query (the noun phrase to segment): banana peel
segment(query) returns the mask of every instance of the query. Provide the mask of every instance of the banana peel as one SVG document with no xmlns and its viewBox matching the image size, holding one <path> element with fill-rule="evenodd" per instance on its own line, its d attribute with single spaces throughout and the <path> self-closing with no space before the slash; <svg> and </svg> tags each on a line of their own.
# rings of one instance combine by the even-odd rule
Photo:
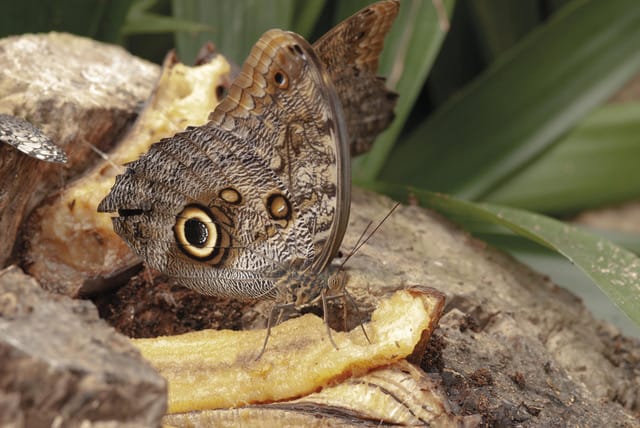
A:
<svg viewBox="0 0 640 428">
<path fill-rule="evenodd" d="M 233 408 L 249 405 L 280 402 L 305 396 L 345 380 L 400 361 L 411 355 L 418 345 L 428 340 L 442 313 L 445 299 L 443 294 L 431 288 L 424 287 L 398 291 L 387 299 L 381 300 L 370 321 L 363 326 L 367 332 L 370 343 L 359 327 L 347 332 L 331 332 L 338 349 L 331 344 L 324 321 L 312 313 L 286 321 L 272 329 L 265 352 L 260 356 L 266 335 L 266 330 L 239 331 L 208 330 L 152 339 L 132 339 L 133 343 L 169 383 L 168 413 L 180 413 L 210 409 Z"/>
<path fill-rule="evenodd" d="M 405 360 L 376 369 L 364 375 L 347 379 L 342 383 L 324 388 L 320 391 L 298 399 L 284 402 L 261 405 L 251 405 L 239 408 L 210 410 L 165 415 L 163 419 L 164 426 L 183 427 L 254 426 L 279 428 L 300 427 L 333 427 L 392 426 L 475 427 L 481 425 L 482 419 L 480 415 L 463 416 L 455 415 L 438 378 L 429 375 Z"/>
</svg>

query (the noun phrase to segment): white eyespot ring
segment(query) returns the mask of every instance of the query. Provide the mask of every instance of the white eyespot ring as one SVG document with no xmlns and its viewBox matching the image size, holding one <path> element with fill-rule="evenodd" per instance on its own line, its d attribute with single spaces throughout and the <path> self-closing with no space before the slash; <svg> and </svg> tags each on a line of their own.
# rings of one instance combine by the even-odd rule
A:
<svg viewBox="0 0 640 428">
<path fill-rule="evenodd" d="M 181 213 L 176 216 L 176 221 L 173 229 L 175 238 L 179 248 L 183 253 L 192 258 L 201 261 L 209 260 L 217 256 L 221 250 L 220 243 L 221 238 L 220 227 L 210 210 L 203 206 L 194 204 L 185 207 Z"/>
</svg>

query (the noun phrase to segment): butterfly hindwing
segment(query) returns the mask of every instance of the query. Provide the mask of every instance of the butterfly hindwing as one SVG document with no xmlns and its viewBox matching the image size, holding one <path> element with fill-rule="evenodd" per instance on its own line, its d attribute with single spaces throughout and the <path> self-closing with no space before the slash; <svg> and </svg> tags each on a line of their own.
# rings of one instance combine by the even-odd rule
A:
<svg viewBox="0 0 640 428">
<path fill-rule="evenodd" d="M 335 86 L 343 108 L 350 141 L 350 151 L 353 156 L 367 151 L 379 133 L 386 129 L 393 119 L 397 94 L 385 87 L 385 79 L 376 75 L 385 37 L 389 31 L 399 9 L 399 2 L 395 0 L 376 2 L 354 14 L 329 31 L 313 44 L 314 49 L 326 68 Z"/>
</svg>

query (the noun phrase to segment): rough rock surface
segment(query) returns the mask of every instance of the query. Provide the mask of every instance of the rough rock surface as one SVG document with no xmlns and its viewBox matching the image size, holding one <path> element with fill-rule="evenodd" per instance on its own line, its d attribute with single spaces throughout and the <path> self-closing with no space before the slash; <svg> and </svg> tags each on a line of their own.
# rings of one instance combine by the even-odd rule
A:
<svg viewBox="0 0 640 428">
<path fill-rule="evenodd" d="M 640 341 L 623 336 L 612 326 L 594 319 L 578 298 L 522 264 L 474 239 L 435 213 L 416 207 L 401 207 L 390 217 L 367 243 L 346 264 L 350 279 L 348 286 L 363 313 L 369 312 L 380 297 L 401 288 L 417 284 L 432 286 L 448 296 L 445 312 L 431 340 L 421 366 L 429 374 L 438 378 L 459 415 L 481 414 L 484 426 L 640 426 Z M 244 303 L 226 299 L 200 298 L 161 276 L 157 278 L 156 291 L 139 276 L 135 288 L 124 287 L 110 298 L 105 294 L 97 302 L 119 328 L 142 337 L 183 332 L 190 328 L 263 328 L 270 305 L 260 301 L 251 308 Z M 345 254 L 352 248 L 369 221 L 382 218 L 392 207 L 391 200 L 354 188 L 351 219 L 342 249 Z M 206 414 L 207 424 L 224 423 L 227 413 L 214 411 Z M 330 319 L 338 321 L 341 311 L 337 307 Z M 197 318 L 190 316 L 189 308 L 197 308 Z"/>
<path fill-rule="evenodd" d="M 78 174 L 100 158 L 92 149 L 107 150 L 135 116 L 137 107 L 148 97 L 159 74 L 159 67 L 129 54 L 122 48 L 63 33 L 24 35 L 0 39 L 0 112 L 20 117 L 37 126 L 68 154 L 69 162 L 64 165 L 47 163 L 30 158 L 5 144 L 0 144 L 0 182 L 4 184 L 0 190 L 0 227 L 4 238 L 0 244 L 0 267 L 8 265 L 16 235 L 22 221 L 32 208 L 53 190 L 62 187 L 67 178 Z"/>
<path fill-rule="evenodd" d="M 10 267 L 0 272 L 0 426 L 30 427 L 43 426 L 96 426 L 109 422 L 117 426 L 157 426 L 166 408 L 166 382 L 145 362 L 130 342 L 98 318 L 95 308 L 90 302 L 74 300 L 45 292 L 34 279 L 22 273 L 19 268 Z"/>
</svg>

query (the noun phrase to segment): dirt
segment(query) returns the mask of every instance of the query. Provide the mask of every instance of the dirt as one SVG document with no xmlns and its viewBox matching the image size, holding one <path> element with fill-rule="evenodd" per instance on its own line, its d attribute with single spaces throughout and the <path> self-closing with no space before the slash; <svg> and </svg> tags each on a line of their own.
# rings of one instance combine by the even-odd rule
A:
<svg viewBox="0 0 640 428">
<path fill-rule="evenodd" d="M 241 330 L 243 325 L 243 316 L 252 304 L 227 298 L 205 296 L 181 286 L 160 273 L 147 269 L 135 276 L 123 287 L 99 295 L 92 299 L 98 308 L 100 316 L 121 333 L 131 338 L 145 338 L 179 334 L 206 329 L 222 329 Z"/>
</svg>

